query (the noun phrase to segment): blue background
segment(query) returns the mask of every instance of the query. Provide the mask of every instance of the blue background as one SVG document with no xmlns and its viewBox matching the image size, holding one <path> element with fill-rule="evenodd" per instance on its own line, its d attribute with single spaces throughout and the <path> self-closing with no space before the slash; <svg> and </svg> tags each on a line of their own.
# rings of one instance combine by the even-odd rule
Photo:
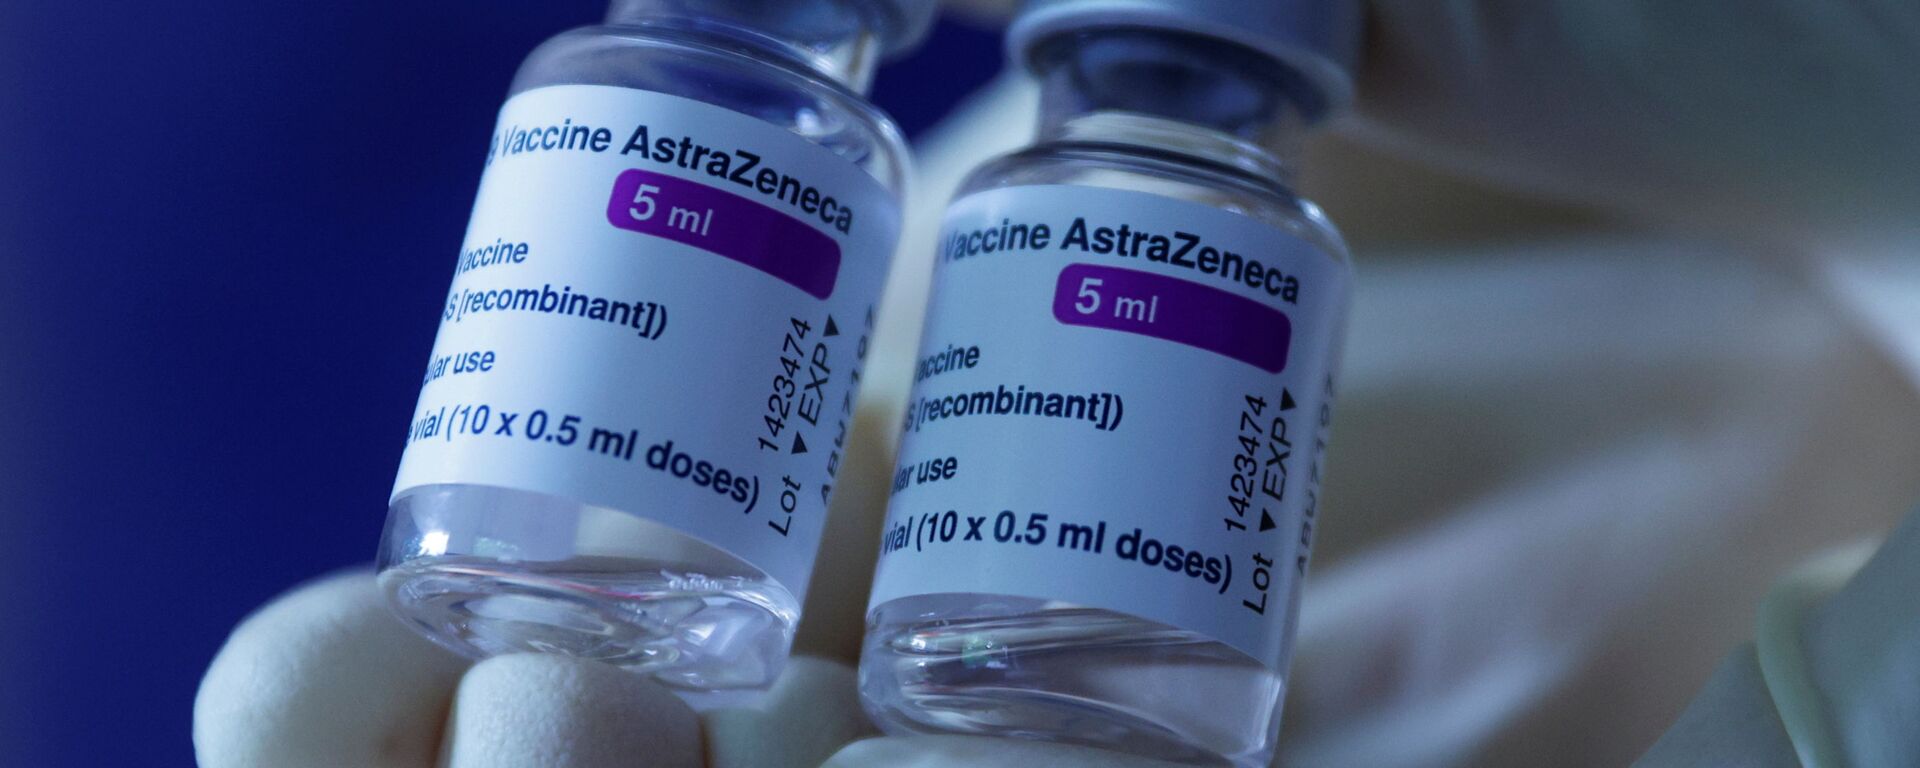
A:
<svg viewBox="0 0 1920 768">
<path fill-rule="evenodd" d="M 0 5 L 0 337 L 0 667 L 0 766 L 191 765 L 190 708 L 200 675 L 231 627 L 253 608 L 303 579 L 372 558 L 398 453 L 497 105 L 519 59 L 546 35 L 599 18 L 602 2 L 273 2 L 113 3 L 8 0 Z M 920 54 L 882 73 L 874 95 L 912 133 L 924 128 L 1000 65 L 997 33 L 947 21 Z"/>
</svg>

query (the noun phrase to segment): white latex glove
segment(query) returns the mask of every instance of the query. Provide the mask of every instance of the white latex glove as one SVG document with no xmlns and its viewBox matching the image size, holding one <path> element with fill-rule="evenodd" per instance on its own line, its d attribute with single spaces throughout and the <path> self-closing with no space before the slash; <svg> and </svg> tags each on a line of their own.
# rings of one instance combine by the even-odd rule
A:
<svg viewBox="0 0 1920 768">
<path fill-rule="evenodd" d="M 1764 660 L 1750 644 L 1731 654 L 1683 716 L 1638 764 L 1639 768 L 1680 768 L 1707 764 L 1790 768 L 1805 765 L 1920 766 L 1920 627 L 1920 601 L 1914 600 L 1913 587 L 1920 582 L 1920 512 L 1916 512 L 1837 593 L 1823 599 L 1813 598 L 1805 612 L 1785 615 L 1791 648 L 1762 649 L 1776 658 Z M 1821 589 L 1819 582 L 1858 564 L 1856 554 L 1842 550 L 1783 581 L 1770 605 L 1793 604 L 1793 595 Z"/>
<path fill-rule="evenodd" d="M 209 669 L 195 704 L 194 739 L 201 768 L 253 767 L 296 768 L 534 768 L 680 768 L 692 766 L 814 766 L 843 744 L 871 731 L 854 696 L 853 669 L 843 662 L 796 656 L 763 705 L 755 709 L 716 710 L 699 717 L 667 689 L 645 678 L 603 664 L 547 655 L 512 655 L 471 664 L 417 636 L 387 611 L 368 571 L 336 574 L 294 589 L 241 623 Z"/>
<path fill-rule="evenodd" d="M 753 708 L 715 710 L 697 715 L 665 688 L 644 678 L 600 663 L 543 655 L 507 655 L 472 664 L 416 635 L 387 610 L 368 571 L 341 573 L 296 588 L 259 610 L 236 629 L 207 671 L 194 706 L 194 741 L 200 768 L 687 768 L 813 768 L 846 743 L 874 733 L 858 704 L 854 674 L 867 589 L 879 538 L 872 514 L 839 510 L 882 510 L 892 467 L 885 441 L 895 414 L 866 408 L 856 418 L 825 540 L 842 542 L 842 549 L 822 554 L 788 668 L 764 700 Z"/>
</svg>

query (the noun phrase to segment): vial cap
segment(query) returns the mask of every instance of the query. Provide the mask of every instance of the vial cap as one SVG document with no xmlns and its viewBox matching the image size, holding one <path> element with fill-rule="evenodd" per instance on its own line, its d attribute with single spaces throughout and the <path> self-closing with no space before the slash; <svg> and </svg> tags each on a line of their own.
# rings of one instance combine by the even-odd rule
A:
<svg viewBox="0 0 1920 768">
<path fill-rule="evenodd" d="M 897 55 L 917 46 L 930 30 L 937 14 L 938 0 L 870 0 L 871 5 L 879 12 L 878 34 L 884 55 Z"/>
<path fill-rule="evenodd" d="M 1318 91 L 1330 111 L 1339 111 L 1352 101 L 1352 73 L 1359 53 L 1360 9 L 1357 0 L 1027 0 L 1008 30 L 1008 49 L 1017 62 L 1028 63 L 1035 48 L 1056 35 L 1092 29 L 1117 27 L 1161 29 L 1229 41 L 1267 55 L 1292 70 Z"/>
</svg>

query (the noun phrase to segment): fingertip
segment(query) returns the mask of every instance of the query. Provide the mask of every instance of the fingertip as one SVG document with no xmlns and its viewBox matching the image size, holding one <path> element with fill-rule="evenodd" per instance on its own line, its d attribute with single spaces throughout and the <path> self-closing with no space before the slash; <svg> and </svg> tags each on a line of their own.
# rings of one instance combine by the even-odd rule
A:
<svg viewBox="0 0 1920 768">
<path fill-rule="evenodd" d="M 816 562 L 794 647 L 796 653 L 851 662 L 858 660 L 865 626 L 865 610 L 879 548 L 879 539 L 890 489 L 894 455 L 890 432 L 895 410 L 873 405 L 861 405 L 850 430 L 845 461 L 839 474 L 822 538 L 822 550 Z"/>
<path fill-rule="evenodd" d="M 856 671 L 846 663 L 796 655 L 758 707 L 713 710 L 703 714 L 708 743 L 710 768 L 813 768 L 851 741 L 875 733 L 859 704 Z"/>
<path fill-rule="evenodd" d="M 692 710 L 669 690 L 649 678 L 597 662 L 552 655 L 518 654 L 491 658 L 474 666 L 460 683 L 447 728 L 447 765 L 451 768 L 605 768 L 637 766 L 652 768 L 698 768 L 702 762 L 701 724 Z"/>
<path fill-rule="evenodd" d="M 351 765 L 373 768 L 424 768 L 433 764 L 448 700 L 467 662 L 412 633 L 386 610 L 371 573 L 359 570 L 327 576 L 300 586 L 268 603 L 236 627 L 205 673 L 194 704 L 193 741 L 201 768 L 272 766 L 279 768 Z"/>
</svg>

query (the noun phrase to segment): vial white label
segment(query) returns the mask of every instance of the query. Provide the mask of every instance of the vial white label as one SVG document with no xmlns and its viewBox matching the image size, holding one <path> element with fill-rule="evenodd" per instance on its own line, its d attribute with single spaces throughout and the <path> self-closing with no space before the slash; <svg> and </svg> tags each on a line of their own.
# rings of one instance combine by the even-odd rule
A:
<svg viewBox="0 0 1920 768">
<path fill-rule="evenodd" d="M 1247 216 L 1143 192 L 1067 186 L 997 188 L 960 199 L 950 210 L 938 252 L 933 295 L 904 432 L 871 606 L 910 596 L 952 593 L 1011 595 L 1124 613 L 1212 637 L 1281 672 L 1290 653 L 1297 593 L 1310 551 L 1332 402 L 1334 368 L 1348 304 L 1349 268 L 1297 237 Z"/>
<path fill-rule="evenodd" d="M 851 418 L 874 307 L 899 230 L 898 204 L 881 184 L 855 165 L 789 131 L 727 109 L 670 95 L 606 86 L 564 85 L 521 92 L 503 107 L 408 436 L 393 495 L 430 484 L 467 483 L 533 491 L 630 512 L 685 532 L 757 566 L 802 600 Z"/>
</svg>

